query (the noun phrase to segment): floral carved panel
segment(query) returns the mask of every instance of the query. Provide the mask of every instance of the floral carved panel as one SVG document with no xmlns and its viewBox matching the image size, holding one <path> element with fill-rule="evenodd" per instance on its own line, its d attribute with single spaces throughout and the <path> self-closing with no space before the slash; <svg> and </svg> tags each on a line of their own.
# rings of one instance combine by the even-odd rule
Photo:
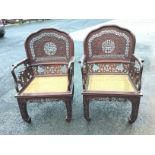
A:
<svg viewBox="0 0 155 155">
<path fill-rule="evenodd" d="M 91 73 L 128 73 L 129 65 L 130 64 L 116 63 L 105 63 L 101 64 L 88 64 L 88 72 Z"/>
<path fill-rule="evenodd" d="M 39 75 L 54 74 L 67 74 L 67 65 L 41 65 L 33 67 L 34 76 L 35 75 Z"/>
</svg>

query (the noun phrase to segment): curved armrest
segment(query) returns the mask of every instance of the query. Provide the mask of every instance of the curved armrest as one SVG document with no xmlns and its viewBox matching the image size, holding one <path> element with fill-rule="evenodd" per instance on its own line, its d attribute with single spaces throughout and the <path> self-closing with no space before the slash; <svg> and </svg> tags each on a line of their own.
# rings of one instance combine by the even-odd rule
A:
<svg viewBox="0 0 155 155">
<path fill-rule="evenodd" d="M 19 85 L 20 83 L 21 87 L 24 87 L 25 85 L 28 81 L 27 79 L 29 79 L 30 75 L 28 75 L 28 70 L 27 72 L 28 64 L 28 59 L 24 59 L 22 60 L 16 64 L 11 66 L 13 67 L 11 71 L 11 72 L 15 82 L 16 91 L 19 92 L 20 90 Z M 19 72 L 19 76 L 17 77 L 15 70 L 20 66 L 23 65 L 24 65 L 25 68 L 26 69 Z"/>
<path fill-rule="evenodd" d="M 133 53 L 133 59 L 137 60 L 137 61 L 139 64 L 142 69 L 143 67 L 144 60 L 140 58 L 139 58 L 135 55 Z"/>
<path fill-rule="evenodd" d="M 86 65 L 87 67 L 86 62 L 86 57 L 84 54 L 79 62 L 81 65 L 81 71 L 82 77 L 83 87 L 84 91 L 86 89 L 86 85 L 87 73 L 87 69 Z"/>
<path fill-rule="evenodd" d="M 144 60 L 140 58 L 136 57 L 138 56 L 133 55 L 132 58 L 133 62 L 132 63 L 133 67 L 131 67 L 131 76 L 134 81 L 134 82 L 137 86 L 137 88 L 140 92 L 141 88 L 141 83 L 143 68 L 143 64 Z"/>
<path fill-rule="evenodd" d="M 28 59 L 26 58 L 17 63 L 13 65 L 12 65 L 13 67 L 12 72 L 14 70 L 19 66 L 23 64 L 24 64 L 28 63 Z"/>
<path fill-rule="evenodd" d="M 138 56 L 133 55 L 134 62 L 134 64 L 136 60 L 138 62 L 140 69 L 139 67 L 140 71 L 140 77 L 142 74 L 143 68 L 143 64 L 144 60 L 140 58 L 136 57 Z"/>
<path fill-rule="evenodd" d="M 84 55 L 82 56 L 80 61 L 77 61 L 81 64 L 81 68 L 84 64 L 86 59 L 86 56 Z"/>
<path fill-rule="evenodd" d="M 67 68 L 68 78 L 68 91 L 72 90 L 71 89 L 71 86 L 73 82 L 74 71 L 74 67 L 75 57 L 71 57 L 71 58 L 68 64 L 68 70 Z"/>
<path fill-rule="evenodd" d="M 71 58 L 68 64 L 68 71 L 74 63 L 75 61 L 75 57 L 71 57 Z"/>
</svg>

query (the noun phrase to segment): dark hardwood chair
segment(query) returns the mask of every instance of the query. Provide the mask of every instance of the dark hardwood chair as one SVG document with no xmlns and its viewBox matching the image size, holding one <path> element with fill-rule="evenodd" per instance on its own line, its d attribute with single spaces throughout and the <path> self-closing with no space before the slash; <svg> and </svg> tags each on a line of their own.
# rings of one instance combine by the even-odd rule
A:
<svg viewBox="0 0 155 155">
<path fill-rule="evenodd" d="M 16 87 L 17 95 L 16 95 L 21 115 L 24 121 L 30 123 L 31 119 L 28 114 L 27 109 L 27 103 L 35 101 L 39 102 L 40 101 L 54 101 L 61 100 L 65 102 L 67 113 L 66 121 L 71 121 L 72 115 L 72 103 L 74 91 L 74 85 L 73 81 L 74 71 L 74 45 L 72 40 L 69 35 L 64 32 L 60 31 L 56 29 L 51 28 L 49 29 L 42 29 L 32 34 L 27 38 L 25 43 L 25 47 L 27 58 L 23 60 L 15 65 L 13 65 L 12 73 L 15 83 Z"/>
<path fill-rule="evenodd" d="M 143 67 L 143 60 L 138 59 L 134 54 L 136 40 L 134 35 L 128 30 L 115 25 L 109 25 L 107 26 L 103 26 L 97 29 L 90 32 L 86 38 L 84 42 L 84 54 L 81 60 L 81 68 L 83 83 L 83 94 L 84 116 L 87 121 L 90 121 L 89 110 L 89 101 L 93 100 L 116 101 L 129 100 L 132 104 L 132 111 L 129 119 L 129 123 L 133 123 L 137 118 L 141 95 L 142 97 L 141 90 L 141 82 Z"/>
</svg>

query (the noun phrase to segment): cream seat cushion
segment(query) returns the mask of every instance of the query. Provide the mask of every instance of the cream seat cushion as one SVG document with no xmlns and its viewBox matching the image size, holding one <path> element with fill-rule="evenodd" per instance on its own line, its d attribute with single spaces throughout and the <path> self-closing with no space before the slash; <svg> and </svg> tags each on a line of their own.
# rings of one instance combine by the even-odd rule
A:
<svg viewBox="0 0 155 155">
<path fill-rule="evenodd" d="M 68 83 L 68 77 L 66 76 L 55 76 L 51 77 L 35 77 L 28 86 L 23 92 L 22 94 L 37 93 L 50 93 L 65 92 L 67 91 Z"/>
<path fill-rule="evenodd" d="M 88 78 L 89 82 L 88 80 L 88 91 L 110 91 L 127 92 L 136 92 L 136 91 L 128 76 L 129 75 L 89 75 Z"/>
</svg>

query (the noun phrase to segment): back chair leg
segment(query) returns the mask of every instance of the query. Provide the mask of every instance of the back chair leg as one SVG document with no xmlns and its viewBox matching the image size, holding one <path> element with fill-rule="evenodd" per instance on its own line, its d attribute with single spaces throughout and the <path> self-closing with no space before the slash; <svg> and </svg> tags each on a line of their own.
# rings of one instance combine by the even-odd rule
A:
<svg viewBox="0 0 155 155">
<path fill-rule="evenodd" d="M 72 99 L 68 99 L 64 101 L 66 102 L 65 103 L 67 111 L 66 121 L 69 122 L 71 121 L 72 117 Z"/>
<path fill-rule="evenodd" d="M 129 123 L 134 123 L 136 121 L 138 114 L 140 101 L 140 97 L 135 98 L 131 99 L 132 107 L 132 111 L 129 119 Z"/>
<path fill-rule="evenodd" d="M 84 97 L 83 96 L 83 100 L 84 112 L 84 116 L 87 121 L 90 121 L 91 120 L 89 116 L 89 100 Z"/>
<path fill-rule="evenodd" d="M 28 123 L 31 123 L 31 119 L 28 114 L 27 109 L 27 103 L 26 102 L 21 100 L 22 99 L 18 99 L 18 103 L 21 115 L 23 120 Z"/>
</svg>

